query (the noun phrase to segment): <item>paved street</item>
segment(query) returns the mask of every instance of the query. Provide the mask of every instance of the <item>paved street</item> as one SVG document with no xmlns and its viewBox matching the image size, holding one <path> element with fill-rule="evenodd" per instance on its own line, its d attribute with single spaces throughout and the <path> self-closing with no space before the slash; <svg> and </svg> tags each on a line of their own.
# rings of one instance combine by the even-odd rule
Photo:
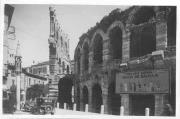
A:
<svg viewBox="0 0 180 119">
<path fill-rule="evenodd" d="M 57 109 L 56 107 L 55 112 L 54 116 L 55 115 L 101 115 L 97 113 L 86 112 L 78 111 L 69 110 L 61 109 Z M 17 115 L 33 115 L 29 112 L 19 111 L 15 111 L 14 114 Z"/>
<path fill-rule="evenodd" d="M 31 115 L 31 113 L 29 112 L 19 111 L 15 111 L 14 114 L 17 115 Z"/>
<path fill-rule="evenodd" d="M 70 110 L 60 109 L 59 109 L 55 109 L 55 115 L 100 115 L 96 113 L 87 112 L 77 111 Z"/>
</svg>

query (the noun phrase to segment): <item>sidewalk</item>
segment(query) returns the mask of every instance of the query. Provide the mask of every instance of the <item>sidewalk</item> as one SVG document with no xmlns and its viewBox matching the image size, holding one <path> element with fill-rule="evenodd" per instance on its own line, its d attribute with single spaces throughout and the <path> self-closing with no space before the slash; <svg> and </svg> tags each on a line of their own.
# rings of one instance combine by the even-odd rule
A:
<svg viewBox="0 0 180 119">
<path fill-rule="evenodd" d="M 28 112 L 25 112 L 21 110 L 17 110 L 12 114 L 19 115 L 32 115 Z"/>
<path fill-rule="evenodd" d="M 76 111 L 71 110 L 59 109 L 56 108 L 55 111 L 55 115 L 101 115 L 97 113 L 88 112 Z"/>
</svg>

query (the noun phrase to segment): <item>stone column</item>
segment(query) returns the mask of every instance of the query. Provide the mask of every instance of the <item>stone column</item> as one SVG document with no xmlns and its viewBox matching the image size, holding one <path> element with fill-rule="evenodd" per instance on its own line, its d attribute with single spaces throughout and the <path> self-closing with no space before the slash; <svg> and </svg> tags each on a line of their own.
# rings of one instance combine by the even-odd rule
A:
<svg viewBox="0 0 180 119">
<path fill-rule="evenodd" d="M 121 97 L 121 106 L 125 107 L 124 108 L 124 115 L 130 115 L 130 110 L 129 106 L 130 108 L 130 103 L 129 94 L 122 94 Z"/>
<path fill-rule="evenodd" d="M 158 11 L 156 14 L 156 18 L 157 16 L 156 21 L 156 50 L 164 50 L 167 46 L 167 21 L 165 19 L 165 12 L 163 11 Z"/>
<path fill-rule="evenodd" d="M 128 30 L 125 32 L 123 32 L 122 46 L 122 62 L 127 62 L 130 58 L 130 31 Z"/>
<path fill-rule="evenodd" d="M 83 96 L 82 89 L 80 89 L 80 111 L 84 111 Z"/>
<path fill-rule="evenodd" d="M 104 40 L 103 41 L 103 62 L 105 65 L 107 61 L 108 62 L 111 58 L 110 49 L 110 39 L 108 38 Z"/>
<path fill-rule="evenodd" d="M 83 55 L 81 55 L 80 60 L 80 76 L 82 76 L 84 70 L 83 69 Z"/>
<path fill-rule="evenodd" d="M 93 112 L 93 111 L 92 107 L 93 109 L 92 104 L 92 90 L 90 89 L 91 90 L 88 89 L 89 92 L 87 93 L 89 94 L 88 97 L 88 104 L 89 104 L 88 108 L 89 112 Z"/>
<path fill-rule="evenodd" d="M 108 95 L 107 94 L 103 94 L 102 96 L 103 100 L 104 110 L 104 114 L 108 114 Z"/>
<path fill-rule="evenodd" d="M 17 83 L 17 89 L 16 93 L 17 99 L 17 110 L 20 110 L 20 97 L 21 93 L 20 92 L 20 75 L 19 73 L 16 77 L 16 83 L 17 81 L 16 85 Z"/>
<path fill-rule="evenodd" d="M 164 94 L 156 94 L 155 97 L 155 116 L 160 116 L 162 114 L 164 107 L 164 105 L 168 104 L 168 95 Z"/>
<path fill-rule="evenodd" d="M 89 53 L 89 74 L 92 70 L 93 62 L 93 52 L 91 50 Z"/>
</svg>

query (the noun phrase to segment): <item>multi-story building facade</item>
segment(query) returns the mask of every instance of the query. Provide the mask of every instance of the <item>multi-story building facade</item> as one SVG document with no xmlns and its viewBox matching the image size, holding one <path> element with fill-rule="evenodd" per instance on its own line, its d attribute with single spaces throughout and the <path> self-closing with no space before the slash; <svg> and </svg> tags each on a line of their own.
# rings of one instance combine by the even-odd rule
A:
<svg viewBox="0 0 180 119">
<path fill-rule="evenodd" d="M 34 64 L 29 67 L 25 67 L 26 71 L 32 74 L 44 77 L 48 77 L 50 73 L 49 68 L 49 61 L 45 61 L 43 62 L 39 62 L 41 63 Z"/>
<path fill-rule="evenodd" d="M 71 70 L 71 74 L 75 74 L 75 70 L 74 67 L 75 69 L 75 64 L 74 60 L 71 60 L 70 66 Z"/>
<path fill-rule="evenodd" d="M 3 44 L 3 99 L 6 99 L 8 96 L 8 92 L 9 94 L 10 87 L 13 81 L 15 81 L 16 77 L 15 76 L 15 61 L 16 49 L 14 49 L 10 46 L 9 42 L 12 40 L 14 40 L 15 28 L 16 27 L 11 26 L 11 20 L 13 15 L 14 9 L 15 8 L 10 5 L 6 4 L 4 8 L 5 12 L 4 13 L 4 27 Z"/>
<path fill-rule="evenodd" d="M 119 9 L 113 10 L 109 15 L 104 18 L 86 33 L 82 35 L 76 48 L 74 57 L 75 63 L 75 73 L 76 77 L 74 86 L 75 92 L 75 101 L 79 110 L 85 110 L 85 104 L 89 104 L 89 111 L 96 112 L 100 112 L 101 105 L 104 105 L 104 111 L 108 114 L 120 114 L 120 106 L 124 106 L 124 115 L 145 115 L 145 109 L 146 107 L 150 108 L 150 115 L 163 115 L 165 104 L 170 104 L 175 111 L 176 100 L 175 102 L 176 62 L 176 7 L 170 6 L 133 6 L 123 11 Z"/>
<path fill-rule="evenodd" d="M 26 93 L 27 89 L 34 85 L 38 84 L 39 85 L 47 85 L 48 83 L 48 78 L 42 76 L 36 75 L 26 71 L 26 69 L 23 69 L 21 75 L 21 83 L 20 81 L 21 89 L 21 102 L 25 102 L 26 100 Z"/>
<path fill-rule="evenodd" d="M 59 24 L 57 19 L 55 10 L 53 7 L 49 7 L 50 17 L 50 33 L 48 41 L 49 41 L 49 68 L 50 74 L 49 79 L 51 80 L 50 83 L 51 83 L 50 88 L 50 96 L 53 97 L 57 97 L 58 95 L 58 85 L 59 79 L 66 75 L 64 74 L 69 74 L 70 72 L 70 65 L 69 48 L 69 39 L 67 35 L 62 30 L 62 29 Z"/>
</svg>

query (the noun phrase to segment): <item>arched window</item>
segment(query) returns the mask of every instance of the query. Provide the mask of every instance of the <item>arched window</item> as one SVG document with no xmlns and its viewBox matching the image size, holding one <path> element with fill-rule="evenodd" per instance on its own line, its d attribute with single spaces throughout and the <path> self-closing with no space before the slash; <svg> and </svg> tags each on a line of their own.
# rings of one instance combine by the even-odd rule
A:
<svg viewBox="0 0 180 119">
<path fill-rule="evenodd" d="M 145 24 L 142 23 L 146 23 L 149 21 L 155 18 L 155 13 L 152 7 L 148 6 L 150 7 L 145 6 L 147 7 L 141 7 L 133 16 L 132 24 L 139 25 L 139 24 L 144 24 L 131 30 L 130 43 L 130 56 L 131 58 L 135 57 L 139 57 L 150 53 L 155 50 L 156 50 L 156 35 L 155 24 L 149 24 L 151 23 Z"/>
<path fill-rule="evenodd" d="M 84 59 L 83 64 L 85 72 L 87 69 L 88 71 L 89 65 L 89 47 L 87 43 L 85 43 L 85 45 L 83 47 L 83 53 Z"/>
<path fill-rule="evenodd" d="M 112 52 L 111 50 L 112 54 L 112 58 L 115 59 L 122 59 L 122 30 L 118 27 L 113 28 L 110 32 L 109 37 L 110 37 L 110 41 Z"/>
<path fill-rule="evenodd" d="M 92 107 L 94 112 L 96 113 L 100 113 L 101 106 L 103 102 L 102 101 L 102 90 L 100 85 L 99 84 L 95 84 L 92 89 Z"/>
<path fill-rule="evenodd" d="M 99 34 L 95 36 L 94 43 L 94 53 L 93 51 L 94 55 L 93 60 L 94 60 L 94 64 L 101 64 L 103 60 L 102 56 L 103 58 L 103 39 L 102 38 Z"/>
<path fill-rule="evenodd" d="M 83 88 L 83 109 L 85 112 L 85 105 L 88 104 L 88 97 L 89 99 L 88 94 L 88 89 L 85 85 Z"/>
<path fill-rule="evenodd" d="M 144 27 L 142 31 L 141 37 L 141 41 L 140 46 L 141 47 L 140 52 L 140 56 L 147 55 L 145 54 L 153 53 L 151 52 L 156 50 L 156 39 L 155 26 L 151 25 L 151 26 Z"/>
</svg>

